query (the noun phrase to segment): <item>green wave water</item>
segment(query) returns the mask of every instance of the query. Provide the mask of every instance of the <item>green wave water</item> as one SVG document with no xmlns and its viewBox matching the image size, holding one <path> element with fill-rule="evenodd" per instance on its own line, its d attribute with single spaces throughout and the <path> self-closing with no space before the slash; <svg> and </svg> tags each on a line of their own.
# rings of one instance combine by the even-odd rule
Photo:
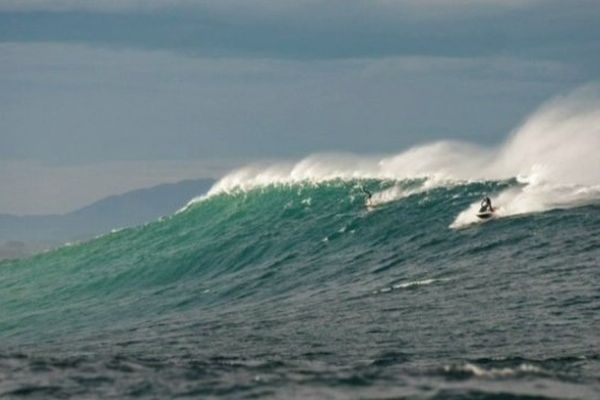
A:
<svg viewBox="0 0 600 400">
<path fill-rule="evenodd" d="M 223 397 L 346 397 L 497 398 L 503 396 L 542 398 L 593 398 L 600 389 L 599 309 L 600 207 L 593 203 L 581 207 L 511 216 L 456 229 L 450 228 L 457 216 L 483 195 L 521 188 L 517 181 L 479 182 L 427 188 L 424 180 L 336 180 L 319 183 L 272 185 L 213 195 L 166 219 L 115 232 L 85 243 L 70 245 L 23 261 L 0 263 L 0 392 L 7 397 Z M 382 193 L 404 193 L 398 198 L 366 209 L 362 185 L 380 197 Z"/>
</svg>

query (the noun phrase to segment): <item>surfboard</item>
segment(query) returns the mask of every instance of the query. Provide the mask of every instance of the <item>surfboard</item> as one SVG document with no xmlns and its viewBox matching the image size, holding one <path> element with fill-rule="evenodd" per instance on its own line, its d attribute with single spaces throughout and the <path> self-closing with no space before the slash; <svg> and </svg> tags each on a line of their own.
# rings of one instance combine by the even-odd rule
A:
<svg viewBox="0 0 600 400">
<path fill-rule="evenodd" d="M 494 212 L 492 211 L 485 211 L 481 212 L 479 212 L 475 215 L 479 218 L 482 219 L 488 219 L 493 217 L 494 216 Z"/>
</svg>

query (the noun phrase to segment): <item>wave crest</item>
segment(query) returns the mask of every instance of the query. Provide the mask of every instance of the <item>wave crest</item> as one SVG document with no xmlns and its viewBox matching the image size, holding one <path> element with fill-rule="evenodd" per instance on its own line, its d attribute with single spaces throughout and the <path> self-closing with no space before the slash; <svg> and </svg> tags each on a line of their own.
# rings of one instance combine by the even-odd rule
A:
<svg viewBox="0 0 600 400">
<path fill-rule="evenodd" d="M 377 156 L 363 156 L 352 154 L 315 154 L 295 162 L 278 162 L 249 165 L 232 172 L 216 183 L 206 196 L 192 200 L 192 204 L 204 198 L 219 194 L 250 190 L 271 185 L 315 184 L 335 180 L 378 180 L 402 182 L 407 180 L 422 179 L 425 183 L 418 189 L 393 186 L 373 194 L 373 206 L 403 198 L 414 193 L 441 186 L 449 186 L 476 181 L 492 181 L 516 178 L 522 185 L 492 196 L 500 217 L 543 211 L 555 208 L 578 206 L 600 198 L 600 158 L 597 153 L 600 148 L 600 86 L 593 84 L 576 90 L 566 96 L 558 97 L 541 106 L 502 144 L 496 147 L 486 147 L 455 141 L 442 141 L 415 147 L 395 155 Z M 478 203 L 474 203 L 457 216 L 451 227 L 456 228 L 477 222 L 475 214 Z"/>
</svg>

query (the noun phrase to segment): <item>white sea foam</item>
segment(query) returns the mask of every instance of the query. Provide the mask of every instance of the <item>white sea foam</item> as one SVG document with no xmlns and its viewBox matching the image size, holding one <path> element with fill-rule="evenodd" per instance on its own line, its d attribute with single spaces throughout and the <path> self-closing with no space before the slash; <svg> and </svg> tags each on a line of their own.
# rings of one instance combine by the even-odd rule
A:
<svg viewBox="0 0 600 400">
<path fill-rule="evenodd" d="M 462 365 L 457 365 L 445 366 L 444 369 L 447 372 L 463 372 L 471 374 L 476 377 L 481 378 L 494 378 L 509 377 L 520 374 L 535 374 L 542 373 L 543 370 L 531 364 L 525 363 L 521 364 L 513 368 L 504 367 L 506 368 L 493 368 L 487 369 L 471 363 L 466 363 Z"/>
<path fill-rule="evenodd" d="M 276 184 L 317 183 L 333 180 L 371 179 L 388 180 L 425 179 L 421 188 L 406 189 L 398 185 L 373 194 L 372 206 L 392 201 L 435 187 L 473 181 L 517 178 L 523 186 L 491 196 L 499 217 L 547 210 L 552 208 L 576 206 L 600 198 L 600 86 L 589 85 L 564 96 L 556 98 L 543 105 L 518 128 L 514 131 L 504 143 L 494 148 L 487 148 L 471 144 L 451 141 L 441 141 L 412 148 L 396 155 L 378 156 L 361 156 L 349 154 L 315 154 L 296 162 L 283 162 L 248 166 L 234 171 L 216 183 L 206 196 L 192 201 L 191 204 L 212 195 Z M 474 215 L 478 204 L 474 204 L 458 215 L 451 226 L 457 228 L 476 222 Z"/>
<path fill-rule="evenodd" d="M 600 108 L 600 92 L 598 86 L 589 86 L 564 97 L 557 98 L 544 105 L 519 128 L 513 134 L 506 143 L 497 150 L 488 167 L 487 176 L 493 177 L 493 171 L 509 176 L 516 177 L 523 185 L 519 188 L 512 188 L 492 197 L 492 201 L 497 207 L 497 215 L 501 217 L 582 205 L 600 199 Z M 475 215 L 479 203 L 475 203 L 458 215 L 450 227 L 457 228 L 477 222 Z"/>
<path fill-rule="evenodd" d="M 444 282 L 448 281 L 448 279 L 442 279 L 444 278 L 436 279 L 432 279 L 434 278 L 430 279 L 427 279 L 415 281 L 405 282 L 398 284 L 393 285 L 392 288 L 396 290 L 399 289 L 404 289 L 428 285 L 435 283 Z"/>
<path fill-rule="evenodd" d="M 396 284 L 379 289 L 374 292 L 374 294 L 378 294 L 390 292 L 395 290 L 410 289 L 422 286 L 425 286 L 433 284 L 438 283 L 448 282 L 450 280 L 446 278 L 440 278 L 438 279 L 432 278 L 428 279 L 425 279 L 413 281 L 404 282 Z"/>
<path fill-rule="evenodd" d="M 404 188 L 399 185 L 395 185 L 391 187 L 373 194 L 368 205 L 371 207 L 375 207 L 407 197 L 411 195 L 419 192 L 421 190 L 414 188 L 410 189 Z"/>
</svg>

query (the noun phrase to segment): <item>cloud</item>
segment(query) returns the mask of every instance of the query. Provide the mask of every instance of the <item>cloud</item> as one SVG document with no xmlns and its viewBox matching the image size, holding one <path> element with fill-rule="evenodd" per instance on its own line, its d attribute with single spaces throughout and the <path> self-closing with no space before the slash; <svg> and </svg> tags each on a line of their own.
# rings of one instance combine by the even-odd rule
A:
<svg viewBox="0 0 600 400">
<path fill-rule="evenodd" d="M 106 46 L 166 49 L 193 55 L 315 59 L 420 55 L 458 57 L 497 56 L 545 59 L 576 59 L 590 71 L 600 64 L 600 31 L 597 22 L 600 18 L 600 2 L 589 0 L 576 1 L 577 6 L 559 0 L 537 1 L 422 1 L 358 0 L 244 1 L 240 0 L 198 1 L 64 1 L 5 1 L 0 3 L 0 41 L 42 41 L 79 42 Z"/>
<path fill-rule="evenodd" d="M 497 140 L 537 103 L 559 90 L 578 84 L 582 78 L 575 69 L 561 63 L 499 58 L 455 58 L 420 56 L 314 60 L 186 57 L 165 51 L 117 50 L 68 44 L 35 44 L 12 43 L 0 45 L 4 57 L 0 69 L 0 157 L 16 159 L 29 158 L 67 163 L 95 162 L 107 160 L 141 160 L 292 156 L 323 150 L 380 152 L 446 136 L 487 142 Z"/>
<path fill-rule="evenodd" d="M 262 14 L 266 13 L 279 15 L 307 9 L 332 8 L 325 3 L 311 0 L 206 0 L 54 0 L 0 0 L 0 11 L 89 11 L 93 12 L 160 11 L 176 9 L 205 9 L 211 7 L 222 12 L 229 13 L 234 10 L 242 10 L 246 14 L 251 10 Z M 344 4 L 351 7 L 357 6 L 382 8 L 386 10 L 401 9 L 428 14 L 441 13 L 446 13 L 452 10 L 461 10 L 468 9 L 476 12 L 482 9 L 506 9 L 525 8 L 542 0 L 385 0 L 344 0 Z M 334 6 L 341 5 L 333 1 Z"/>
</svg>

